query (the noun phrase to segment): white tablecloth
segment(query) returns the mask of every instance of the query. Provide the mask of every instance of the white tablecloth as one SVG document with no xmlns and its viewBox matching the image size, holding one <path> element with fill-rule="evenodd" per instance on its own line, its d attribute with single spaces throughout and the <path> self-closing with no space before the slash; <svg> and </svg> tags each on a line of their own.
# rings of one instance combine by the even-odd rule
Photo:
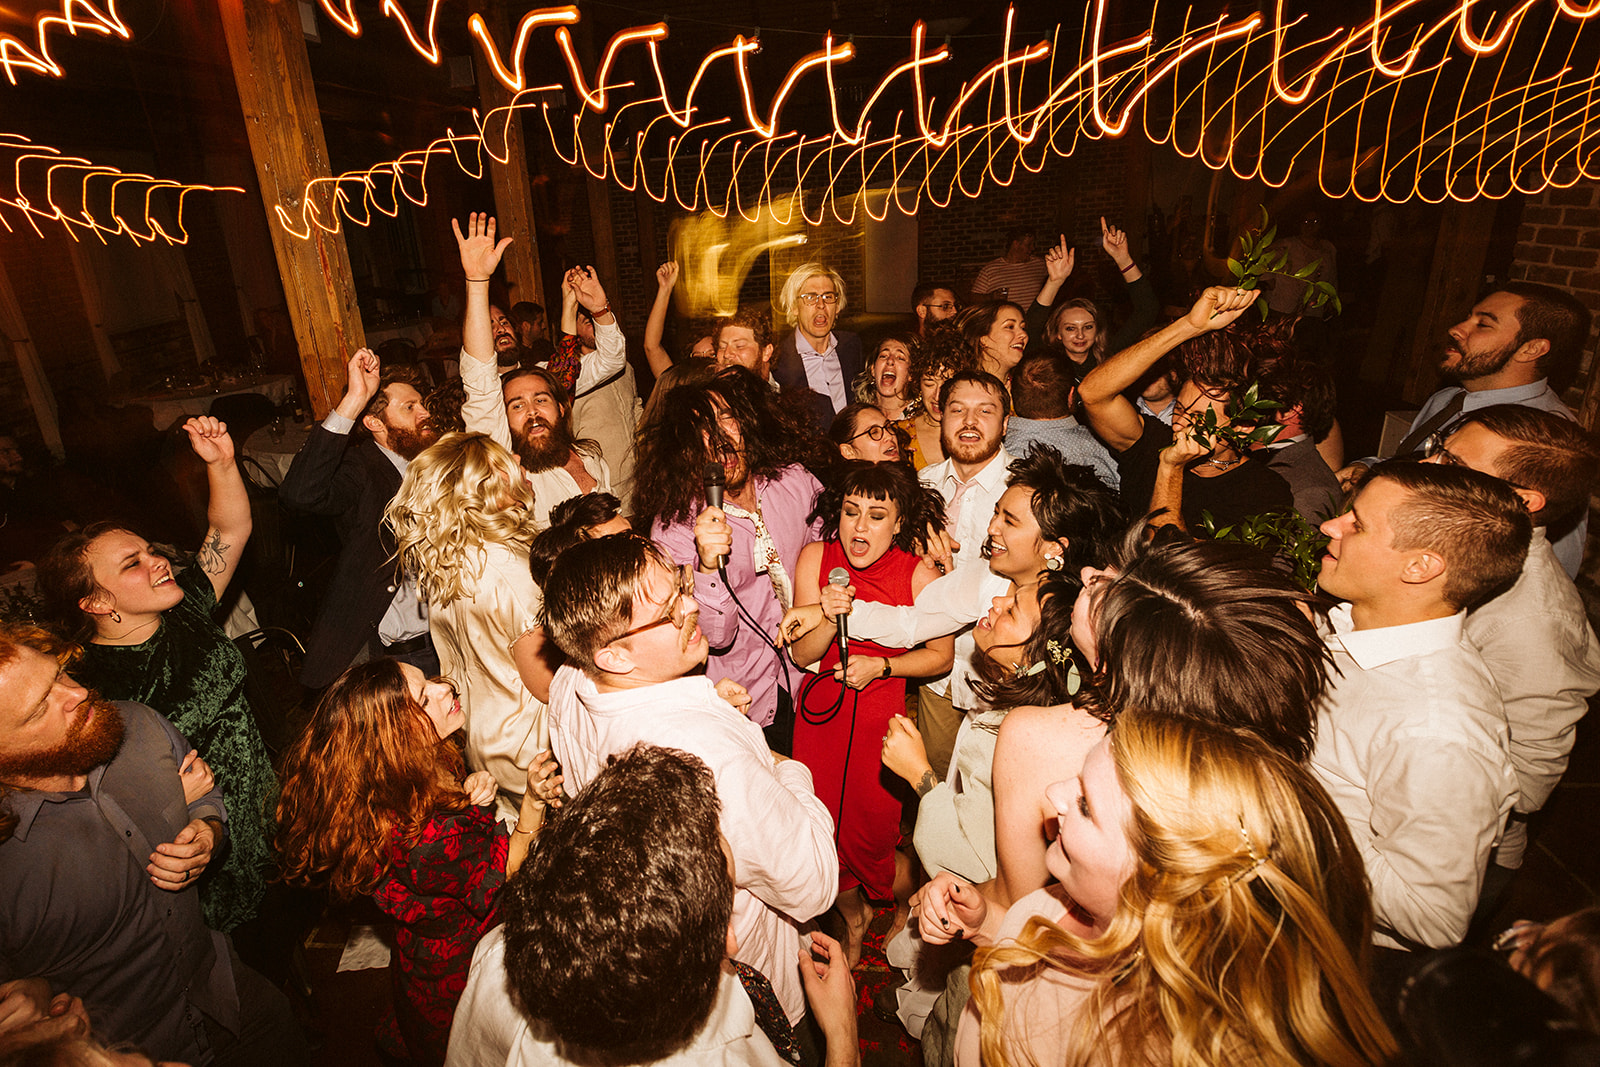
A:
<svg viewBox="0 0 1600 1067">
<path fill-rule="evenodd" d="M 257 462 L 266 474 L 272 479 L 274 486 L 281 484 L 295 456 L 308 439 L 312 426 L 311 422 L 299 423 L 286 420 L 281 423 L 282 435 L 274 435 L 271 424 L 254 431 L 244 444 L 243 455 Z M 247 471 L 247 476 L 255 477 L 254 471 Z"/>
<path fill-rule="evenodd" d="M 266 396 L 274 405 L 281 405 L 293 395 L 294 380 L 291 376 L 279 374 L 259 376 L 222 384 L 215 393 L 208 387 L 180 390 L 172 390 L 131 397 L 126 402 L 150 407 L 153 415 L 152 422 L 157 430 L 164 431 L 179 421 L 192 417 L 209 414 L 212 404 L 222 396 L 256 393 Z"/>
</svg>

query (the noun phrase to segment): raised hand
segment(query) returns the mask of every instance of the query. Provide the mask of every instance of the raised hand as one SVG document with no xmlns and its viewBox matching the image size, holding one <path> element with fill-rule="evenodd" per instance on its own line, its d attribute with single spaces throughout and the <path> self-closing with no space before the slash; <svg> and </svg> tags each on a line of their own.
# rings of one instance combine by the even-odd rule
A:
<svg viewBox="0 0 1600 1067">
<path fill-rule="evenodd" d="M 608 299 L 591 266 L 574 268 L 574 288 L 579 302 L 593 314 L 597 315 L 608 306 Z"/>
<path fill-rule="evenodd" d="M 456 219 L 452 219 L 452 229 L 457 240 L 463 270 L 468 281 L 488 281 L 498 266 L 505 248 L 512 243 L 512 238 L 503 238 L 497 243 L 495 239 L 496 221 L 485 212 L 468 215 L 468 227 L 465 235 Z"/>
<path fill-rule="evenodd" d="M 1045 259 L 1048 279 L 1059 284 L 1069 277 L 1075 267 L 1075 250 L 1069 246 L 1064 235 L 1060 235 L 1058 242 L 1046 252 Z"/>
<path fill-rule="evenodd" d="M 669 260 L 658 267 L 656 274 L 659 289 L 663 291 L 671 291 L 675 285 L 680 273 L 680 268 L 678 262 Z"/>
<path fill-rule="evenodd" d="M 226 425 L 211 416 L 200 416 L 187 420 L 182 427 L 188 435 L 195 454 L 206 464 L 231 464 L 234 459 L 234 443 L 228 435 Z"/>
<path fill-rule="evenodd" d="M 1252 290 L 1216 286 L 1204 289 L 1186 317 L 1186 321 L 1191 327 L 1203 331 L 1223 329 L 1233 322 L 1258 299 L 1259 294 Z"/>
<path fill-rule="evenodd" d="M 347 379 L 346 396 L 352 399 L 360 409 L 364 409 L 368 402 L 377 394 L 381 373 L 381 366 L 378 357 L 369 348 L 360 348 L 347 360 Z"/>
<path fill-rule="evenodd" d="M 1120 269 L 1126 269 L 1133 261 L 1128 246 L 1128 240 L 1125 232 L 1107 223 L 1104 217 L 1100 218 L 1102 248 L 1113 260 Z"/>
</svg>

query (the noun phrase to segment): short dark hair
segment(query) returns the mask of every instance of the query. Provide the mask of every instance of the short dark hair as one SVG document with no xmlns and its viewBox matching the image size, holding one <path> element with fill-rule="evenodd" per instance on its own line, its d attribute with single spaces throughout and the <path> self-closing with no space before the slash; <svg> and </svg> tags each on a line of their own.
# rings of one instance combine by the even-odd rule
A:
<svg viewBox="0 0 1600 1067">
<path fill-rule="evenodd" d="M 545 367 L 536 366 L 520 366 L 504 375 L 501 380 L 502 390 L 516 380 L 525 377 L 535 377 L 544 382 L 550 393 L 557 403 L 560 417 L 564 420 L 569 416 L 572 409 L 572 398 L 560 380 Z"/>
<path fill-rule="evenodd" d="M 1331 430 L 1336 417 L 1336 387 L 1330 373 L 1315 362 L 1295 356 L 1288 356 L 1280 359 L 1264 372 L 1260 381 L 1262 395 L 1279 403 L 1278 416 L 1298 406 L 1301 410 L 1300 425 L 1314 442 L 1323 440 Z"/>
<path fill-rule="evenodd" d="M 593 676 L 598 670 L 594 657 L 600 649 L 628 630 L 639 585 L 652 563 L 671 569 L 676 565 L 653 541 L 635 534 L 618 534 L 576 543 L 561 553 L 549 567 L 539 618 L 551 640 L 581 669 Z"/>
<path fill-rule="evenodd" d="M 545 1024 L 562 1043 L 605 1054 L 606 1062 L 641 1063 L 663 1058 L 688 1042 L 703 1027 L 717 999 L 735 889 L 720 842 L 720 807 L 712 774 L 703 761 L 686 752 L 641 744 L 610 759 L 607 766 L 542 830 L 521 870 L 504 886 L 500 907 L 505 923 L 505 966 L 508 986 L 524 1014 Z"/>
<path fill-rule="evenodd" d="M 545 586 L 553 562 L 568 548 L 589 538 L 586 531 L 590 528 L 607 522 L 619 515 L 621 508 L 620 500 L 610 493 L 593 492 L 580 494 L 560 502 L 549 513 L 550 525 L 534 537 L 529 548 L 529 568 L 537 585 Z"/>
<path fill-rule="evenodd" d="M 722 330 L 728 327 L 738 327 L 750 329 L 758 347 L 763 348 L 773 343 L 772 313 L 770 305 L 750 304 L 741 304 L 732 315 L 718 318 L 711 332 L 714 346 L 718 344 Z"/>
<path fill-rule="evenodd" d="M 917 307 L 941 290 L 954 294 L 955 290 L 953 285 L 940 281 L 928 281 L 924 280 L 918 282 L 912 290 L 910 302 L 913 308 Z"/>
<path fill-rule="evenodd" d="M 1532 340 L 1543 339 L 1549 343 L 1549 350 L 1537 361 L 1536 372 L 1550 379 L 1558 392 L 1570 385 L 1581 363 L 1582 353 L 1591 328 L 1591 313 L 1573 294 L 1551 286 L 1527 281 L 1507 281 L 1496 289 L 1519 297 L 1523 302 L 1516 312 L 1519 327 L 1516 342 L 1518 346 Z"/>
<path fill-rule="evenodd" d="M 1011 413 L 1010 396 L 1004 385 L 998 378 L 986 371 L 970 367 L 955 371 L 943 384 L 940 390 L 939 399 L 941 411 L 947 406 L 952 389 L 960 384 L 967 383 L 975 384 L 996 394 L 1001 401 L 1002 415 L 1008 417 Z"/>
<path fill-rule="evenodd" d="M 546 311 L 540 304 L 530 301 L 519 301 L 511 307 L 508 317 L 519 325 L 526 324 L 536 324 L 546 320 Z"/>
<path fill-rule="evenodd" d="M 1034 443 L 1023 457 L 1013 461 L 1008 468 L 1007 487 L 1021 486 L 1032 491 L 1030 506 L 1042 538 L 1069 542 L 1061 561 L 1066 571 L 1074 576 L 1085 566 L 1103 566 L 1110 562 L 1126 534 L 1128 521 L 1118 493 L 1106 485 L 1089 466 L 1067 463 L 1060 453 L 1047 445 Z"/>
<path fill-rule="evenodd" d="M 851 441 L 856 433 L 856 425 L 861 415 L 869 411 L 881 411 L 875 403 L 857 401 L 847 405 L 834 416 L 829 426 L 828 437 L 833 444 L 841 447 Z"/>
<path fill-rule="evenodd" d="M 1077 699 L 1078 707 L 1106 720 L 1131 707 L 1250 730 L 1300 764 L 1309 759 L 1314 746 L 1317 704 L 1326 683 L 1329 652 L 1301 605 L 1317 602 L 1272 564 L 1269 554 L 1241 543 L 1185 540 L 1169 535 L 1147 536 L 1137 531 L 1126 541 L 1118 572 L 1098 594 L 1093 623 L 1098 663 Z"/>
<path fill-rule="evenodd" d="M 922 379 L 943 372 L 953 372 L 977 366 L 977 359 L 954 324 L 949 320 L 931 325 L 911 349 L 910 377 L 919 390 Z"/>
<path fill-rule="evenodd" d="M 1045 351 L 1028 355 L 1014 368 L 1011 378 L 1011 392 L 1016 415 L 1027 419 L 1059 419 L 1071 414 L 1073 395 L 1077 380 L 1067 356 L 1055 352 Z"/>
<path fill-rule="evenodd" d="M 909 465 L 900 463 L 877 463 L 861 460 L 841 461 L 829 483 L 818 496 L 809 521 L 821 521 L 823 539 L 837 540 L 841 506 L 846 496 L 857 495 L 894 503 L 900 515 L 901 528 L 894 538 L 893 545 L 907 552 L 915 552 L 925 539 L 927 527 L 931 524 L 942 528 L 946 522 L 943 498 L 938 491 L 922 485 Z"/>
<path fill-rule="evenodd" d="M 1457 427 L 1477 423 L 1509 444 L 1491 473 L 1510 483 L 1545 495 L 1546 506 L 1532 516 L 1535 524 L 1545 525 L 1561 519 L 1588 501 L 1600 479 L 1600 441 L 1574 421 L 1553 413 L 1521 405 L 1501 404 L 1470 411 Z"/>
<path fill-rule="evenodd" d="M 1391 547 L 1399 551 L 1425 549 L 1440 555 L 1447 565 L 1442 597 L 1455 609 L 1471 608 L 1511 585 L 1520 574 L 1531 541 L 1532 519 L 1522 499 L 1501 478 L 1465 467 L 1391 459 L 1374 467 L 1362 486 L 1381 478 L 1392 481 L 1408 492 L 1408 499 L 1392 510 L 1387 520 L 1392 531 Z"/>
</svg>

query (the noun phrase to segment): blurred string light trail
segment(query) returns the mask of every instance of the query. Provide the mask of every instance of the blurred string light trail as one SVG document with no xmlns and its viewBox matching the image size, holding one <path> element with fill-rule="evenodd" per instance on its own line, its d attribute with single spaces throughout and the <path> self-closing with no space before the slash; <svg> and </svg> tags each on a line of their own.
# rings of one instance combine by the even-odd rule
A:
<svg viewBox="0 0 1600 1067">
<path fill-rule="evenodd" d="M 447 158 L 471 175 L 508 158 L 506 128 L 514 112 L 545 129 L 561 158 L 596 177 L 690 210 L 791 225 L 945 205 L 1072 154 L 1085 139 L 1140 135 L 1213 167 L 1277 187 L 1312 167 L 1326 196 L 1393 201 L 1493 198 L 1600 177 L 1599 0 L 1522 0 L 1493 8 L 1486 0 L 1375 0 L 1355 25 L 1316 35 L 1280 0 L 1261 13 L 1205 19 L 1189 7 L 1175 20 L 1152 10 L 1148 31 L 1114 43 L 1102 37 L 1109 0 L 1090 0 L 1077 26 L 1057 25 L 1051 41 L 1014 41 L 1015 10 L 1007 10 L 1000 53 L 943 102 L 926 87 L 924 72 L 951 60 L 947 47 L 930 48 L 921 22 L 911 29 L 908 57 L 885 72 L 856 114 L 845 114 L 834 72 L 855 58 L 855 47 L 824 35 L 819 49 L 795 62 L 765 106 L 751 92 L 750 64 L 761 43 L 742 35 L 703 56 L 693 76 L 674 86 L 663 70 L 664 23 L 627 29 L 613 36 L 591 80 L 574 52 L 569 27 L 581 18 L 574 6 L 531 10 L 504 46 L 474 14 L 468 28 L 513 102 L 483 114 L 469 133 L 450 131 L 427 146 L 375 166 L 309 182 L 296 212 L 277 208 L 280 223 L 299 236 L 397 211 L 403 201 L 425 204 L 429 166 Z M 784 105 L 801 92 L 826 92 L 832 128 L 808 133 L 783 127 Z M 527 85 L 525 56 L 538 34 L 551 32 L 566 67 L 563 80 Z M 644 49 L 654 78 L 645 84 L 609 80 L 619 52 Z M 729 102 L 699 92 L 710 67 L 732 65 L 742 92 Z M 437 62 L 430 9 L 424 41 L 394 0 L 384 0 L 383 13 L 399 20 L 420 55 Z M 914 107 L 883 115 L 875 111 L 893 84 L 909 81 Z M 351 0 L 321 2 L 346 32 L 360 33 Z"/>
</svg>

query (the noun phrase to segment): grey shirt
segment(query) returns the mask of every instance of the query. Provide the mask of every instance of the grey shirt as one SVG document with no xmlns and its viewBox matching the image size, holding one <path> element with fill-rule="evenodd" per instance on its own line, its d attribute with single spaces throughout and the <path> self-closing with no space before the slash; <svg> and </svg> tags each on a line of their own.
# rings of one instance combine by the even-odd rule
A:
<svg viewBox="0 0 1600 1067">
<path fill-rule="evenodd" d="M 198 817 L 227 821 L 220 785 L 192 804 L 185 804 L 178 768 L 191 746 L 166 720 L 144 705 L 117 701 L 125 723 L 125 741 L 114 759 L 89 773 L 86 790 L 62 793 L 18 790 L 3 801 L 19 819 L 13 835 L 0 850 L 0 981 L 35 976 L 48 980 L 53 991 L 81 996 L 97 1031 L 113 1042 L 134 1042 L 158 1059 L 209 1064 L 212 1056 L 202 1034 L 201 1012 L 237 1034 L 240 1009 L 224 937 L 204 926 L 196 886 L 172 893 L 155 887 L 146 870 L 151 853 Z"/>
</svg>

